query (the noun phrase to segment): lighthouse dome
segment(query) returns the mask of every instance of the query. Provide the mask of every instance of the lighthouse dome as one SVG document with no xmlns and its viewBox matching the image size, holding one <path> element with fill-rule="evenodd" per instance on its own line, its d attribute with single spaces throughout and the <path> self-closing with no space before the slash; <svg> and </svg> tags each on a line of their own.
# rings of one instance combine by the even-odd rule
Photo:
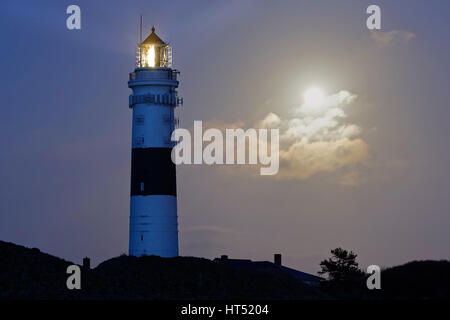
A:
<svg viewBox="0 0 450 320">
<path fill-rule="evenodd" d="M 151 34 L 142 42 L 142 44 L 147 45 L 166 45 L 166 44 L 155 32 L 155 28 L 153 25 Z"/>
</svg>

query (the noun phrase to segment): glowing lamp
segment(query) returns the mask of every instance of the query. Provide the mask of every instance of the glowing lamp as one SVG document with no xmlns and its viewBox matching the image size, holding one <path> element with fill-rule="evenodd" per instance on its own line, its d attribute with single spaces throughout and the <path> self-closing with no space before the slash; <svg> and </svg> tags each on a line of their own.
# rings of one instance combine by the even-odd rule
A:
<svg viewBox="0 0 450 320">
<path fill-rule="evenodd" d="M 166 44 L 155 32 L 155 28 L 152 26 L 152 33 L 142 42 L 138 45 L 137 64 L 137 68 L 146 68 L 167 67 L 171 67 L 171 47 Z"/>
</svg>

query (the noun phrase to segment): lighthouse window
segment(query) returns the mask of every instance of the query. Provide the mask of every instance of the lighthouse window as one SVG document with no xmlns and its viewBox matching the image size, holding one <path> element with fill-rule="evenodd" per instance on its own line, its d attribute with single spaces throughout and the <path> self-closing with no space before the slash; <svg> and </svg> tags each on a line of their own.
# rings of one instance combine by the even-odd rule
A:
<svg viewBox="0 0 450 320">
<path fill-rule="evenodd" d="M 143 191 L 144 191 L 144 182 L 141 182 L 140 185 L 140 190 Z"/>
<path fill-rule="evenodd" d="M 141 234 L 141 241 L 143 241 L 143 234 Z"/>
<path fill-rule="evenodd" d="M 135 119 L 136 126 L 137 125 L 144 125 L 145 119 L 144 115 L 137 115 Z"/>
<path fill-rule="evenodd" d="M 135 144 L 138 145 L 143 145 L 144 143 L 144 137 L 136 137 L 135 140 Z"/>
</svg>

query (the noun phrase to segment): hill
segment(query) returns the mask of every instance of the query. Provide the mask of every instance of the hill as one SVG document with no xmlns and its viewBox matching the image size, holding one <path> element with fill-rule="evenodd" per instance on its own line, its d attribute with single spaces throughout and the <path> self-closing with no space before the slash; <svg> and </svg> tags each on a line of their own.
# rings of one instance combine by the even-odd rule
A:
<svg viewBox="0 0 450 320">
<path fill-rule="evenodd" d="M 54 299 L 65 296 L 66 290 L 66 281 L 67 277 L 66 270 L 72 263 L 56 257 L 41 252 L 36 248 L 31 249 L 11 243 L 0 241 L 0 298 L 47 299 Z"/>
<path fill-rule="evenodd" d="M 382 271 L 382 280 L 383 298 L 388 299 L 450 299 L 450 261 L 438 261 L 426 260 L 424 261 L 413 261 L 400 266 L 396 266 Z"/>
<path fill-rule="evenodd" d="M 81 290 L 68 290 L 66 286 L 67 277 L 66 268 L 73 263 L 42 252 L 35 248 L 30 249 L 10 243 L 0 241 L 0 299 L 151 299 L 188 300 L 221 299 L 304 300 L 330 299 L 380 299 L 384 300 L 425 299 L 450 299 L 450 261 L 415 261 L 383 270 L 381 277 L 381 290 L 366 290 L 364 277 L 356 290 L 348 290 L 341 287 L 331 291 L 325 286 L 321 288 L 315 288 L 307 285 L 281 268 L 260 268 L 248 269 L 225 263 L 219 263 L 206 259 L 190 257 L 163 258 L 155 256 L 134 257 L 124 255 L 105 261 L 92 270 L 82 269 Z"/>
<path fill-rule="evenodd" d="M 306 285 L 286 273 L 242 270 L 216 263 L 210 260 L 191 257 L 163 258 L 154 256 L 134 257 L 125 255 L 107 260 L 92 270 L 82 269 L 82 290 L 67 290 L 66 285 L 66 268 L 72 263 L 41 252 L 37 249 L 30 249 L 10 243 L 0 242 L 0 298 L 25 299 L 231 299 L 319 299 L 324 296 L 317 290 Z"/>
</svg>

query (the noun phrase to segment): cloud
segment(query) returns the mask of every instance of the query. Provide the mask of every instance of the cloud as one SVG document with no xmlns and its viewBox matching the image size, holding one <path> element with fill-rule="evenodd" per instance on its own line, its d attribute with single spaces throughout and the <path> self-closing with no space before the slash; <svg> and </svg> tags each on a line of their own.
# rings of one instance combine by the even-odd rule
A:
<svg viewBox="0 0 450 320">
<path fill-rule="evenodd" d="M 415 34 L 409 31 L 400 30 L 382 31 L 378 31 L 375 30 L 371 31 L 371 37 L 375 42 L 375 43 L 381 47 L 386 47 L 393 44 L 398 43 L 404 43 L 408 42 L 413 38 L 415 37 Z"/>
<path fill-rule="evenodd" d="M 368 156 L 368 146 L 362 139 L 353 139 L 341 138 L 336 140 L 325 140 L 309 142 L 305 139 L 290 145 L 289 149 L 280 151 L 280 169 L 278 178 L 285 179 L 307 179 L 320 172 L 328 172 L 351 165 L 364 162 Z"/>
<path fill-rule="evenodd" d="M 263 119 L 255 124 L 254 128 L 280 129 L 280 164 L 279 173 L 273 176 L 278 179 L 307 179 L 321 172 L 331 172 L 343 168 L 365 163 L 369 156 L 369 148 L 366 142 L 360 137 L 362 130 L 358 125 L 345 121 L 347 117 L 345 110 L 357 99 L 357 95 L 345 90 L 326 96 L 319 101 L 305 102 L 293 108 L 288 116 L 282 117 L 273 112 L 268 113 Z M 225 166 L 224 171 L 228 173 L 241 175 L 245 174 L 257 176 L 259 171 L 255 169 L 255 165 L 247 165 L 243 166 Z M 216 120 L 205 122 L 204 127 L 214 127 L 219 129 L 243 127 L 245 124 L 241 121 L 234 123 L 226 123 Z M 363 178 L 357 179 L 356 174 L 352 176 L 343 177 L 341 182 L 345 185 L 353 185 L 364 182 Z"/>
<path fill-rule="evenodd" d="M 348 91 L 342 90 L 337 93 L 325 96 L 317 103 L 305 102 L 292 110 L 292 116 L 284 119 L 271 112 L 259 123 L 259 126 L 269 128 L 278 127 L 280 131 L 280 171 L 276 177 L 282 179 L 307 179 L 320 172 L 330 172 L 345 167 L 365 162 L 369 155 L 367 143 L 359 137 L 362 131 L 358 125 L 345 122 L 346 116 L 344 109 L 357 99 L 357 95 L 353 94 Z"/>
<path fill-rule="evenodd" d="M 261 121 L 260 126 L 260 127 L 267 128 L 278 128 L 281 124 L 281 119 L 275 114 L 271 112 Z"/>
</svg>

